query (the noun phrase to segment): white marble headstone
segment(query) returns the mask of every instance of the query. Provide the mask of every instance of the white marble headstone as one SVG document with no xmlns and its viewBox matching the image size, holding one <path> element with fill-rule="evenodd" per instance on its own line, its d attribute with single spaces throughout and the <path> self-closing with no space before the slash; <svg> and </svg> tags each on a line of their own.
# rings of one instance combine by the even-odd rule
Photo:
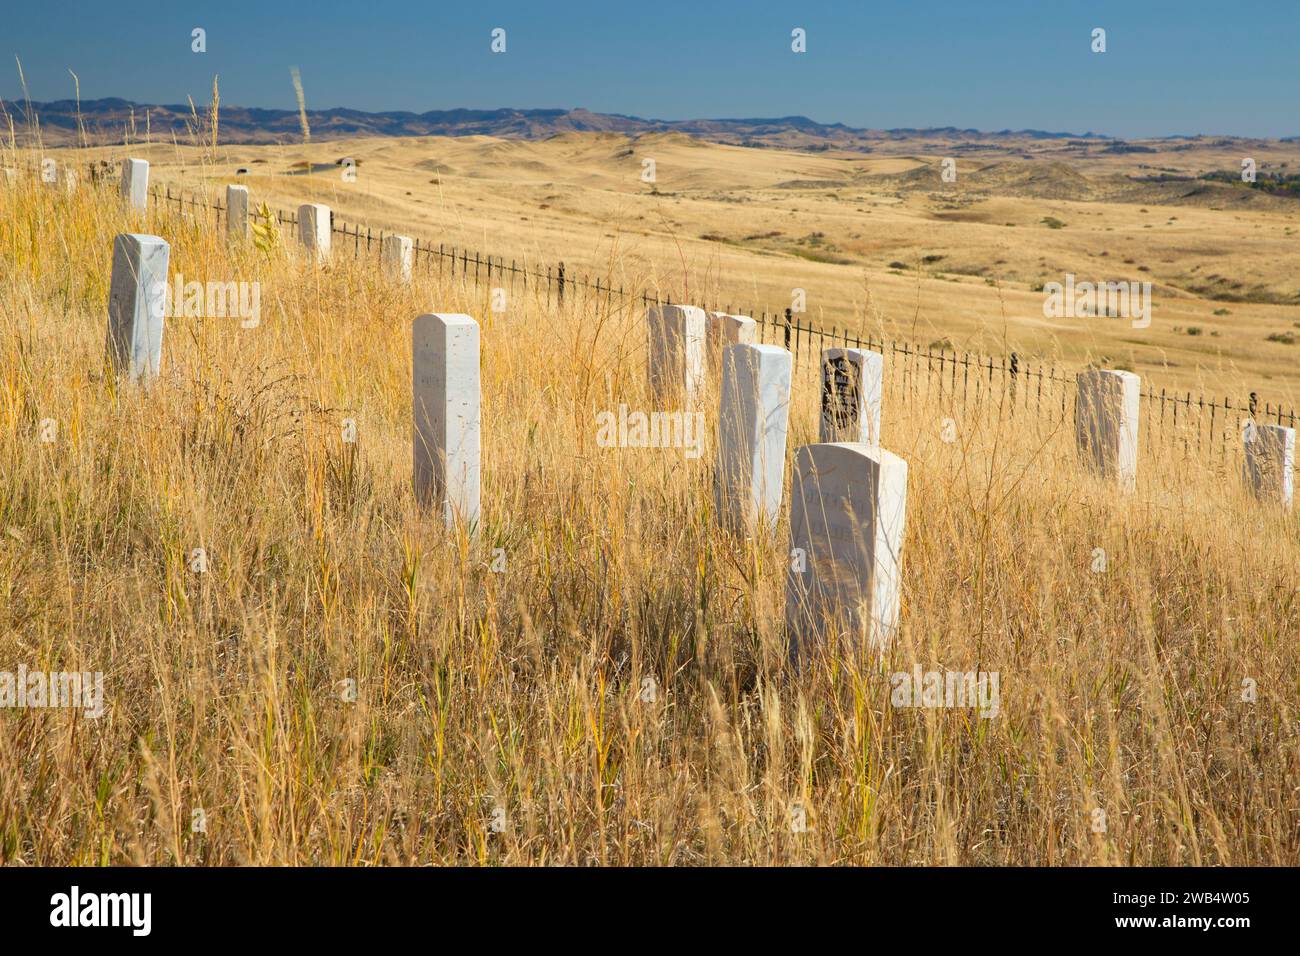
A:
<svg viewBox="0 0 1300 956">
<path fill-rule="evenodd" d="M 733 315 L 721 312 L 708 312 L 707 317 L 707 349 L 711 355 L 719 355 L 727 346 L 739 344 L 753 344 L 757 342 L 757 324 L 754 319 L 741 315 Z"/>
<path fill-rule="evenodd" d="M 328 260 L 331 248 L 331 212 L 328 206 L 321 204 L 302 204 L 298 211 L 298 227 L 300 243 L 313 257 L 318 264 Z"/>
<path fill-rule="evenodd" d="M 1140 405 L 1140 377 L 1134 373 L 1118 370 L 1088 370 L 1077 374 L 1076 419 L 1076 442 L 1083 460 L 1103 477 L 1117 481 L 1123 490 L 1132 491 L 1136 486 Z"/>
<path fill-rule="evenodd" d="M 413 479 L 417 501 L 440 510 L 449 528 L 458 522 L 472 531 L 477 526 L 480 510 L 481 395 L 480 390 L 480 327 L 471 316 L 460 314 L 423 314 L 414 321 L 412 333 L 413 353 Z"/>
<path fill-rule="evenodd" d="M 384 268 L 391 274 L 397 277 L 402 283 L 410 283 L 412 276 L 413 254 L 413 241 L 410 237 L 399 235 L 389 235 L 384 237 L 381 248 L 381 261 Z"/>
<path fill-rule="evenodd" d="M 131 381 L 146 380 L 159 374 L 168 278 L 169 244 L 159 237 L 139 234 L 120 234 L 115 237 L 108 309 L 107 349 L 111 365 L 117 373 L 127 375 Z"/>
<path fill-rule="evenodd" d="M 773 345 L 740 344 L 728 346 L 723 353 L 717 468 L 715 476 L 715 501 L 721 525 L 739 531 L 753 530 L 761 522 L 771 531 L 776 529 L 782 497 L 793 356 L 786 349 Z"/>
<path fill-rule="evenodd" d="M 824 443 L 837 442 L 859 442 L 877 448 L 880 443 L 881 414 L 883 383 L 883 356 L 877 352 L 856 348 L 830 348 L 822 351 L 822 384 L 819 440 Z"/>
<path fill-rule="evenodd" d="M 899 625 L 901 590 L 901 556 L 905 527 L 908 465 L 892 452 L 858 443 L 804 445 L 795 452 L 792 483 L 790 564 L 787 577 L 786 616 L 791 635 L 791 655 L 797 662 L 822 650 L 843 653 L 886 649 Z"/>
<path fill-rule="evenodd" d="M 240 185 L 228 185 L 226 191 L 227 233 L 229 237 L 241 240 L 246 238 L 249 233 L 249 192 L 248 187 Z"/>
<path fill-rule="evenodd" d="M 69 196 L 75 193 L 79 182 L 77 169 L 65 165 L 62 174 L 65 191 Z"/>
<path fill-rule="evenodd" d="M 704 384 L 705 368 L 704 355 L 706 332 L 706 319 L 704 311 L 696 306 L 666 305 L 648 309 L 647 315 L 648 341 L 648 372 L 651 392 L 658 398 L 692 405 L 701 397 Z"/>
<path fill-rule="evenodd" d="M 1279 504 L 1288 511 L 1292 506 L 1294 493 L 1294 477 L 1296 454 L 1296 429 L 1274 424 L 1252 424 L 1247 427 L 1244 442 L 1245 457 L 1244 476 L 1248 486 L 1257 499 Z"/>
<path fill-rule="evenodd" d="M 149 168 L 149 163 L 141 159 L 127 158 L 122 163 L 121 194 L 129 208 L 144 212 L 147 207 Z"/>
</svg>

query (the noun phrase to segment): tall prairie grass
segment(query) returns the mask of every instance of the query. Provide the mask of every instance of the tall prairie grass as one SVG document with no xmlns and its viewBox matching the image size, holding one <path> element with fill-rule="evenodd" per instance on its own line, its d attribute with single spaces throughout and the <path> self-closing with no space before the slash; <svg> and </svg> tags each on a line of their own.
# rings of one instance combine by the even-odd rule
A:
<svg viewBox="0 0 1300 956">
<path fill-rule="evenodd" d="M 885 658 L 835 652 L 797 674 L 788 668 L 783 622 L 788 516 L 772 537 L 740 538 L 718 529 L 711 497 L 712 453 L 598 447 L 595 415 L 623 403 L 648 410 L 641 313 L 514 289 L 503 314 L 489 309 L 490 290 L 420 268 L 408 288 L 346 254 L 319 269 L 297 256 L 291 234 L 267 252 L 164 208 L 134 219 L 111 188 L 49 188 L 24 175 L 0 193 L 0 669 L 103 671 L 107 712 L 96 721 L 70 709 L 0 709 L 0 862 L 11 864 L 1033 864 L 1293 864 L 1299 863 L 1300 519 L 1251 501 L 1232 467 L 1177 453 L 1144 455 L 1137 493 L 1124 498 L 1078 466 L 1069 425 L 1015 412 L 996 396 L 964 407 L 887 380 L 883 444 L 910 462 L 901 631 Z M 410 325 L 421 311 L 468 312 L 483 323 L 483 525 L 472 539 L 416 508 L 411 490 Z M 107 375 L 104 344 L 112 239 L 123 231 L 153 232 L 172 243 L 171 271 L 192 280 L 261 282 L 261 325 L 245 330 L 236 319 L 168 319 L 161 378 L 141 389 Z M 890 674 L 913 669 L 998 672 L 1000 712 L 892 707 Z M 789 449 L 816 440 L 816 371 L 802 366 L 796 378 Z M 190 570 L 194 548 L 207 553 L 207 572 Z M 942 419 L 953 418 L 957 440 L 943 441 Z M 344 420 L 356 422 L 356 443 L 342 441 Z"/>
</svg>

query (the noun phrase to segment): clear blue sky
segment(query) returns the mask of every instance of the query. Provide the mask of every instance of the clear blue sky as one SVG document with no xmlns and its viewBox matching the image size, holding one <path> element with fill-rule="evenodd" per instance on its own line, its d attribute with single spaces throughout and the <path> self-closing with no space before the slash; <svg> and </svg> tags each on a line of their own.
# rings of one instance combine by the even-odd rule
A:
<svg viewBox="0 0 1300 956">
<path fill-rule="evenodd" d="M 1198 0 L 845 0 L 839 3 L 612 0 L 563 4 L 420 0 L 329 0 L 291 5 L 273 1 L 153 5 L 127 0 L 61 3 L 8 2 L 0 16 L 0 52 L 20 57 L 33 100 L 71 98 L 70 68 L 79 73 L 82 99 L 116 96 L 147 103 L 208 102 L 213 74 L 219 74 L 224 104 L 293 109 L 290 65 L 300 67 L 309 109 L 343 106 L 374 111 L 512 107 L 577 107 L 665 119 L 806 115 L 820 121 L 878 128 L 936 126 L 1094 131 L 1124 136 L 1206 133 L 1271 136 L 1300 134 L 1300 0 L 1260 0 L 1250 3 Z M 0 73 L 0 96 L 12 101 L 22 96 L 13 58 Z M 507 30 L 507 53 L 490 53 L 490 31 L 497 26 Z M 190 30 L 206 28 L 208 53 L 191 53 Z M 1107 29 L 1107 53 L 1090 52 L 1092 28 Z M 791 53 L 790 31 L 806 28 L 808 51 Z"/>
</svg>

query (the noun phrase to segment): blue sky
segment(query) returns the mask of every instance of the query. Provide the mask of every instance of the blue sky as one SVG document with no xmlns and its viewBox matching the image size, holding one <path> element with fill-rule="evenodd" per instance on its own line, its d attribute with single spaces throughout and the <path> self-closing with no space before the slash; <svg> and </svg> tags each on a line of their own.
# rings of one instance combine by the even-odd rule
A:
<svg viewBox="0 0 1300 956">
<path fill-rule="evenodd" d="M 9 4 L 0 18 L 0 52 L 11 55 L 0 75 L 0 96 L 12 101 L 22 96 L 14 56 L 20 57 L 33 100 L 71 98 L 73 70 L 78 72 L 83 100 L 115 95 L 140 102 L 207 103 L 214 74 L 219 74 L 224 104 L 293 109 L 290 66 L 300 67 L 309 109 L 422 110 L 462 107 L 577 107 L 665 119 L 806 115 L 820 121 L 879 128 L 937 126 L 1093 131 L 1125 136 L 1213 133 L 1267 136 L 1300 135 L 1300 0 L 1264 0 L 1248 4 L 1153 0 L 937 0 L 775 3 L 651 0 L 557 3 L 398 2 L 321 0 L 306 4 L 232 2 L 153 5 L 95 2 Z M 191 53 L 191 29 L 207 30 L 207 53 Z M 807 30 L 807 53 L 791 53 L 791 29 Z M 1092 28 L 1106 28 L 1107 52 L 1090 52 Z M 489 51 L 494 27 L 506 29 L 506 54 Z"/>
</svg>

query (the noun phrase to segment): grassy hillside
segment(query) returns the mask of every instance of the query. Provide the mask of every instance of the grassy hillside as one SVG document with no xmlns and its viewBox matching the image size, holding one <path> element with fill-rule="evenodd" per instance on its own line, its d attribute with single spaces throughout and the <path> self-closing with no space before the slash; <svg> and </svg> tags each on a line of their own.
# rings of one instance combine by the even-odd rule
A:
<svg viewBox="0 0 1300 956">
<path fill-rule="evenodd" d="M 1077 366 L 1102 359 L 1137 370 L 1154 387 L 1240 397 L 1255 391 L 1263 402 L 1300 406 L 1300 208 L 1294 200 L 1202 176 L 1239 172 L 1239 147 L 1198 141 L 1135 154 L 1107 152 L 1103 144 L 1001 143 L 973 152 L 971 143 L 884 143 L 871 154 L 831 151 L 807 153 L 707 143 L 681 134 L 572 133 L 537 142 L 483 137 L 355 140 L 314 145 L 202 148 L 161 144 L 86 150 L 50 150 L 59 161 L 114 160 L 129 153 L 151 159 L 154 181 L 221 200 L 226 182 L 245 182 L 256 200 L 289 209 L 304 201 L 326 202 L 345 220 L 504 257 L 552 264 L 563 259 L 571 271 L 612 276 L 616 284 L 650 281 L 675 298 L 781 312 L 802 288 L 810 320 L 824 327 L 925 342 L 947 339 L 960 349 Z M 1081 281 L 1152 282 L 1152 325 L 1138 329 L 1122 319 L 1044 317 L 1044 283 L 1064 282 L 1067 272 Z M 1300 161 L 1297 144 L 1253 143 L 1262 176 Z M 344 184 L 335 163 L 346 155 L 359 161 L 357 182 Z M 955 157 L 957 181 L 943 182 L 941 163 Z M 641 180 L 647 158 L 655 162 L 655 183 Z"/>
<path fill-rule="evenodd" d="M 1292 864 L 1300 860 L 1296 811 L 1300 518 L 1261 508 L 1242 494 L 1232 464 L 1169 453 L 1144 455 L 1138 494 L 1122 501 L 1076 466 L 1069 423 L 1016 412 L 995 394 L 964 407 L 889 370 L 883 443 L 911 464 L 902 632 L 885 660 L 836 652 L 797 676 L 786 667 L 782 617 L 786 519 L 773 540 L 740 540 L 717 529 L 711 511 L 711 450 L 695 461 L 676 450 L 599 449 L 594 440 L 597 411 L 647 406 L 641 314 L 520 294 L 493 314 L 485 290 L 422 272 L 403 289 L 343 255 L 323 271 L 299 261 L 289 235 L 267 252 L 226 240 L 170 211 L 129 218 L 110 189 L 73 194 L 27 182 L 0 193 L 0 418 L 0 669 L 104 671 L 106 713 L 96 721 L 65 710 L 0 710 L 0 864 L 749 863 Z M 429 309 L 469 312 L 483 322 L 484 524 L 477 539 L 452 534 L 413 506 L 410 482 L 410 321 Z M 150 231 L 172 242 L 172 270 L 191 278 L 262 282 L 262 324 L 245 329 L 232 319 L 169 319 L 161 379 L 147 389 L 122 387 L 104 372 L 104 327 L 112 237 L 120 231 Z M 891 707 L 890 673 L 913 669 L 999 672 L 1000 714 Z M 815 369 L 797 372 L 790 449 L 815 439 Z M 205 549 L 207 572 L 191 571 L 193 548 Z M 357 442 L 341 440 L 344 419 L 356 421 Z M 954 419 L 957 441 L 943 442 L 943 418 Z"/>
</svg>

